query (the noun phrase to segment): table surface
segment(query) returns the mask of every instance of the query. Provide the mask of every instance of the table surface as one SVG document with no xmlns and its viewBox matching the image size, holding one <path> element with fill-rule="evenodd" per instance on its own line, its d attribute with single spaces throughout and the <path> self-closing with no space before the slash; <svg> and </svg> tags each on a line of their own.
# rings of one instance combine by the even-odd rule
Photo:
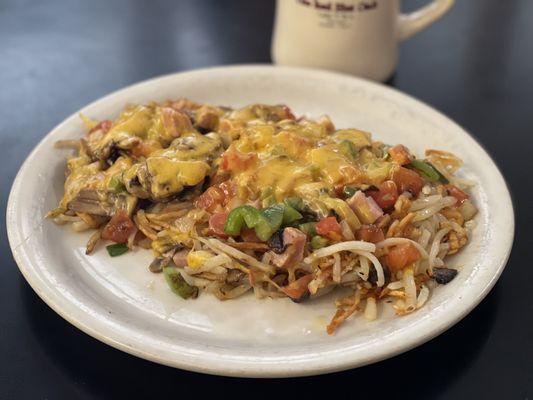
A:
<svg viewBox="0 0 533 400">
<path fill-rule="evenodd" d="M 532 221 L 531 159 L 533 138 L 533 0 L 459 0 L 451 12 L 434 26 L 401 45 L 401 60 L 394 78 L 389 84 L 441 110 L 472 133 L 496 160 L 513 191 L 517 224 L 514 247 L 507 267 L 493 291 L 469 316 L 432 341 L 395 358 L 358 369 L 317 377 L 272 381 L 214 377 L 172 369 L 130 356 L 103 344 L 74 328 L 45 305 L 25 282 L 11 256 L 4 227 L 0 230 L 0 316 L 0 398 L 114 398 L 121 396 L 180 394 L 206 387 L 223 393 L 277 395 L 287 389 L 310 390 L 331 387 L 390 397 L 441 398 L 532 398 L 533 390 L 533 301 L 528 293 L 533 277 L 533 267 L 528 257 L 533 241 L 527 223 Z M 30 150 L 57 123 L 89 102 L 116 89 L 147 78 L 176 71 L 221 64 L 270 62 L 269 48 L 274 8 L 273 0 L 105 1 L 7 1 L 0 1 L 0 147 L 9 152 L 1 161 L 1 206 L 4 210 L 13 178 Z M 404 1 L 406 9 L 414 9 L 425 1 Z M 5 212 L 0 213 L 1 224 L 5 227 Z"/>
</svg>

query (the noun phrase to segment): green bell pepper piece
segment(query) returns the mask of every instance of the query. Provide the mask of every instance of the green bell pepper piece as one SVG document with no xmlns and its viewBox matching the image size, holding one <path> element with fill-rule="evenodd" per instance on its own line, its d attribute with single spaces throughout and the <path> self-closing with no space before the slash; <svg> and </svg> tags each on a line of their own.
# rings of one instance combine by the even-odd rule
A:
<svg viewBox="0 0 533 400">
<path fill-rule="evenodd" d="M 224 233 L 231 235 L 239 235 L 244 225 L 250 228 L 254 227 L 258 224 L 261 219 L 266 219 L 261 214 L 259 210 L 249 205 L 245 205 L 236 208 L 231 211 L 225 223 L 224 228 Z"/>
<path fill-rule="evenodd" d="M 302 219 L 302 214 L 294 208 L 286 204 L 284 205 L 283 218 L 282 223 L 285 225 L 291 224 L 293 222 Z"/>
<path fill-rule="evenodd" d="M 114 193 L 118 193 L 126 191 L 126 188 L 120 177 L 120 175 L 114 175 L 110 180 L 108 184 L 108 190 Z"/>
<path fill-rule="evenodd" d="M 345 186 L 343 190 L 343 193 L 346 198 L 351 198 L 358 190 L 357 188 Z"/>
<path fill-rule="evenodd" d="M 254 227 L 256 234 L 261 240 L 265 241 L 269 239 L 280 227 L 284 219 L 285 208 L 283 204 L 276 204 L 261 211 L 260 213 L 266 220 L 265 224 L 262 219 Z M 251 228 L 253 226 L 247 225 Z"/>
<path fill-rule="evenodd" d="M 411 167 L 415 169 L 419 172 L 422 177 L 431 182 L 435 182 L 440 181 L 444 183 L 448 183 L 448 181 L 433 165 L 428 162 L 415 159 L 413 159 L 409 165 Z"/>
<path fill-rule="evenodd" d="M 125 253 L 129 250 L 127 244 L 121 243 L 117 243 L 110 245 L 106 246 L 106 249 L 108 253 L 111 257 L 114 257 L 119 256 Z"/>
<path fill-rule="evenodd" d="M 196 298 L 198 295 L 198 289 L 196 286 L 192 286 L 188 284 L 177 270 L 173 267 L 164 267 L 163 272 L 167 283 L 171 289 L 173 293 L 185 299 L 190 298 Z"/>
<path fill-rule="evenodd" d="M 278 230 L 281 225 L 283 219 L 284 207 L 283 205 L 277 205 L 269 207 L 262 211 L 258 210 L 252 206 L 246 205 L 235 208 L 231 211 L 224 226 L 224 232 L 229 235 L 239 235 L 244 225 L 249 228 L 254 229 L 260 240 L 265 241 L 269 239 L 276 230 Z"/>
<path fill-rule="evenodd" d="M 283 224 L 289 224 L 297 220 L 302 218 L 302 215 L 295 209 L 285 204 L 276 204 L 262 210 L 258 210 L 251 206 L 247 205 L 238 207 L 232 210 L 229 215 L 224 226 L 224 232 L 229 235 L 239 235 L 244 225 L 249 228 L 254 229 L 256 234 L 260 240 L 265 241 L 269 239 Z"/>
<path fill-rule="evenodd" d="M 270 196 L 263 199 L 262 198 L 261 204 L 263 208 L 269 207 L 275 204 L 276 204 L 276 200 L 274 196 Z"/>
<path fill-rule="evenodd" d="M 303 200 L 299 197 L 289 197 L 284 200 L 284 204 L 298 211 L 303 211 L 304 207 L 304 205 Z"/>
<path fill-rule="evenodd" d="M 298 229 L 306 234 L 307 236 L 312 237 L 317 235 L 316 228 L 316 222 L 309 222 L 301 224 L 298 227 Z"/>
<path fill-rule="evenodd" d="M 317 235 L 312 238 L 310 243 L 312 248 L 314 249 L 318 249 L 327 246 L 329 242 L 326 238 Z"/>
<path fill-rule="evenodd" d="M 347 140 L 343 140 L 338 144 L 340 152 L 349 159 L 353 161 L 357 157 L 358 153 L 357 149 L 353 143 L 351 141 Z"/>
</svg>

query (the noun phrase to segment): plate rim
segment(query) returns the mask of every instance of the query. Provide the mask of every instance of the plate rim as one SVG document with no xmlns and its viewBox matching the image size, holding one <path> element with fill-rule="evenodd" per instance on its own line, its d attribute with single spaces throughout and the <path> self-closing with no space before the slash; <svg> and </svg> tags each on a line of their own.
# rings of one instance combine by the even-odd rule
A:
<svg viewBox="0 0 533 400">
<path fill-rule="evenodd" d="M 497 282 L 508 262 L 514 242 L 515 230 L 515 214 L 511 191 L 507 182 L 498 165 L 484 146 L 462 126 L 435 108 L 416 98 L 395 88 L 354 76 L 311 68 L 281 67 L 268 64 L 239 64 L 226 66 L 217 66 L 170 73 L 137 82 L 109 93 L 91 102 L 65 118 L 42 137 L 22 163 L 13 181 L 8 199 L 6 210 L 6 226 L 8 239 L 13 257 L 21 273 L 32 288 L 43 301 L 59 315 L 81 331 L 106 344 L 137 357 L 168 366 L 196 372 L 225 376 L 244 377 L 286 377 L 305 376 L 335 372 L 362 366 L 393 357 L 425 343 L 444 332 L 456 324 L 472 311 L 487 295 Z M 357 81 L 359 85 L 400 96 L 451 124 L 478 145 L 493 164 L 505 186 L 504 190 L 506 207 L 511 217 L 509 243 L 494 274 L 473 299 L 466 306 L 433 329 L 420 336 L 416 340 L 397 346 L 393 350 L 385 351 L 376 356 L 368 356 L 363 359 L 352 359 L 345 357 L 337 363 L 321 366 L 320 362 L 312 361 L 305 365 L 297 364 L 297 369 L 289 364 L 277 365 L 273 363 L 262 365 L 251 360 L 238 361 L 233 365 L 220 365 L 215 358 L 210 362 L 191 362 L 187 356 L 171 359 L 156 355 L 149 351 L 135 348 L 127 343 L 91 327 L 80 315 L 72 315 L 65 310 L 39 284 L 38 277 L 33 275 L 30 263 L 26 264 L 23 248 L 24 240 L 14 245 L 17 229 L 13 219 L 16 214 L 16 198 L 20 191 L 21 177 L 23 173 L 51 133 L 61 129 L 61 126 L 87 108 L 138 87 L 152 85 L 156 82 L 177 76 L 190 75 L 231 70 L 251 70 L 264 71 L 268 70 L 274 73 L 288 71 L 325 78 Z"/>
</svg>

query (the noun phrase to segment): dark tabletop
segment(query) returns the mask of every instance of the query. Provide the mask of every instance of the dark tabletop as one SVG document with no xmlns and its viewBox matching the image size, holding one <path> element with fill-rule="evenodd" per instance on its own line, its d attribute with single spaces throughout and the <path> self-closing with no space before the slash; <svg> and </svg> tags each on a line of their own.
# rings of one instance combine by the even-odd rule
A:
<svg viewBox="0 0 533 400">
<path fill-rule="evenodd" d="M 514 247 L 507 267 L 492 292 L 468 317 L 432 341 L 395 358 L 366 367 L 324 376 L 276 381 L 235 379 L 209 376 L 177 370 L 135 358 L 103 344 L 74 328 L 45 305 L 25 282 L 11 256 L 4 226 L 0 231 L 0 398 L 115 398 L 142 396 L 156 398 L 191 396 L 213 389 L 219 395 L 278 396 L 291 388 L 303 394 L 322 389 L 331 395 L 366 397 L 380 394 L 389 398 L 474 398 L 525 399 L 533 396 L 533 303 L 530 292 L 533 276 L 531 223 L 533 214 L 532 166 L 533 142 L 533 0 L 459 0 L 451 12 L 435 25 L 402 45 L 400 64 L 391 85 L 424 101 L 450 116 L 474 135 L 496 160 L 509 184 L 514 197 L 517 226 Z M 103 0 L 27 1 L 0 1 L 0 126 L 1 172 L 0 176 L 1 206 L 4 210 L 12 181 L 24 158 L 43 136 L 61 120 L 89 102 L 116 89 L 147 78 L 176 71 L 221 64 L 270 62 L 269 48 L 274 5 L 272 0 L 107 1 Z M 414 9 L 424 1 L 404 1 L 405 8 Z M 5 214 L 2 210 L 0 221 L 5 226 Z"/>
</svg>

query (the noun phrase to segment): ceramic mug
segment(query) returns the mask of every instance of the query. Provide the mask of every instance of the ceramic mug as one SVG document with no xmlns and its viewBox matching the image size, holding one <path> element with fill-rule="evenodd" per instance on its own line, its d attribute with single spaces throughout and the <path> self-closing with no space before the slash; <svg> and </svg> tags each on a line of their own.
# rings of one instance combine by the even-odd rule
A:
<svg viewBox="0 0 533 400">
<path fill-rule="evenodd" d="M 398 43 L 410 37 L 433 23 L 449 10 L 455 0 L 434 0 L 420 9 L 408 14 L 401 14 L 399 0 L 277 0 L 276 15 L 272 43 L 272 57 L 275 63 L 281 65 L 312 67 L 339 71 L 379 81 L 383 81 L 389 78 L 396 68 L 398 57 Z"/>
</svg>

